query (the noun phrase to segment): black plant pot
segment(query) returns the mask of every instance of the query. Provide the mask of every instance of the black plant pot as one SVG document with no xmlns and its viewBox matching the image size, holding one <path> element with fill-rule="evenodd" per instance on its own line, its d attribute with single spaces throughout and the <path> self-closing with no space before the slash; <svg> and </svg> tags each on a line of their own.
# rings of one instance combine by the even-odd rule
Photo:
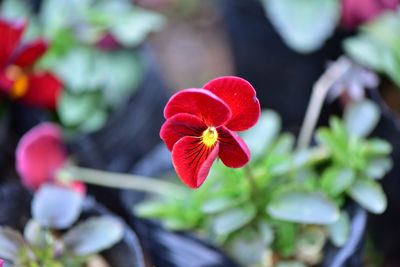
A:
<svg viewBox="0 0 400 267">
<path fill-rule="evenodd" d="M 257 94 L 262 106 L 277 111 L 282 117 L 284 129 L 296 131 L 299 127 L 305 114 L 313 85 L 323 72 L 329 60 L 334 60 L 342 54 L 341 43 L 345 33 L 336 32 L 321 49 L 310 54 L 298 54 L 286 46 L 267 18 L 260 0 L 218 0 L 219 6 L 225 22 L 233 52 L 233 57 L 237 75 L 249 80 L 257 90 Z M 321 122 L 325 122 L 330 113 L 336 111 L 336 107 L 324 108 Z"/>
<path fill-rule="evenodd" d="M 14 183 L 2 184 L 0 188 L 0 225 L 6 225 L 18 230 L 22 231 L 30 216 L 30 210 L 32 197 L 31 193 L 24 188 L 20 184 Z M 112 248 L 101 253 L 109 264 L 114 267 L 145 267 L 146 265 L 139 240 L 135 233 L 128 227 L 124 224 L 125 233 L 122 240 Z M 86 198 L 80 220 L 88 217 L 106 215 L 114 215 L 105 208 L 96 202 L 91 198 Z"/>
</svg>

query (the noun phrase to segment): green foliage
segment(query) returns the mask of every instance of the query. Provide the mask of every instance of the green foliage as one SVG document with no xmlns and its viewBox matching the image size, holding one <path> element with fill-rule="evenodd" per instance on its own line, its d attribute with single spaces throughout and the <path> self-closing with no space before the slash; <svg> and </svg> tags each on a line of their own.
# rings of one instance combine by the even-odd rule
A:
<svg viewBox="0 0 400 267">
<path fill-rule="evenodd" d="M 83 202 L 83 197 L 78 193 L 67 188 L 50 185 L 45 185 L 40 188 L 38 192 L 34 197 L 32 204 L 32 210 L 33 218 L 29 220 L 25 227 L 23 237 L 19 232 L 7 227 L 0 226 L 0 258 L 4 259 L 13 266 L 34 267 L 80 267 L 85 266 L 91 256 L 111 247 L 117 243 L 122 239 L 124 229 L 120 221 L 109 216 L 99 217 L 93 217 L 83 221 L 71 227 L 77 220 L 82 208 Z M 61 231 L 67 228 L 70 228 L 67 232 Z"/>
<path fill-rule="evenodd" d="M 292 262 L 280 263 L 284 266 L 313 265 L 320 261 L 326 240 L 330 239 L 334 245 L 339 247 L 344 245 L 351 229 L 348 215 L 343 210 L 344 201 L 348 196 L 373 213 L 380 213 L 386 208 L 386 199 L 379 185 L 375 180 L 381 178 L 390 170 L 391 164 L 388 154 L 392 151 L 390 146 L 385 140 L 365 138 L 375 128 L 380 114 L 373 103 L 366 101 L 352 103 L 345 111 L 344 121 L 338 118 L 332 118 L 328 127 L 322 127 L 316 131 L 317 145 L 301 151 L 294 149 L 294 137 L 288 133 L 279 134 L 280 124 L 279 116 L 275 112 L 267 110 L 263 112 L 259 121 L 253 130 L 243 136 L 255 156 L 250 164 L 242 169 L 228 169 L 220 162 L 215 163 L 208 178 L 202 187 L 185 195 L 182 199 L 171 198 L 150 199 L 135 206 L 136 212 L 142 216 L 160 219 L 166 227 L 176 230 L 195 230 L 222 245 L 235 257 L 246 266 L 271 260 L 275 257 L 283 259 L 296 259 Z M 353 122 L 357 124 L 357 128 L 353 127 Z"/>
<path fill-rule="evenodd" d="M 400 86 L 400 11 L 392 11 L 384 14 L 374 21 L 363 26 L 357 36 L 348 38 L 344 43 L 344 47 L 347 53 L 355 60 L 362 65 L 369 68 L 387 75 L 397 86 Z"/>
<path fill-rule="evenodd" d="M 24 0 L 5 0 L 0 7 L 0 14 L 6 17 L 15 19 L 23 17 L 29 20 L 28 38 L 44 37 L 51 44 L 48 50 L 35 67 L 42 69 L 49 69 L 56 74 L 63 82 L 65 89 L 57 107 L 58 119 L 70 134 L 77 132 L 89 132 L 97 130 L 105 124 L 109 113 L 124 103 L 135 91 L 138 87 L 144 74 L 144 65 L 139 47 L 150 33 L 160 30 L 164 23 L 164 18 L 157 13 L 137 7 L 129 0 L 110 1 L 106 0 L 81 0 L 77 1 L 63 0 L 43 0 L 39 14 L 34 13 Z M 117 44 L 113 50 L 104 50 L 99 48 L 99 43 L 107 36 L 112 36 Z"/>
</svg>

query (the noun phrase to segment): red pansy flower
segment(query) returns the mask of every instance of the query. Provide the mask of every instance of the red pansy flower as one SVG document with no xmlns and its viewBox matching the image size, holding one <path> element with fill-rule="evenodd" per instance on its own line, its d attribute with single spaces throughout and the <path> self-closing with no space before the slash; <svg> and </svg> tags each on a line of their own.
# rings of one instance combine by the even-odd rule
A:
<svg viewBox="0 0 400 267">
<path fill-rule="evenodd" d="M 62 136 L 60 128 L 56 125 L 51 123 L 42 123 L 28 131 L 21 139 L 18 144 L 16 152 L 16 168 L 22 180 L 22 183 L 27 187 L 36 190 L 44 183 L 60 183 L 56 178 L 57 171 L 67 163 L 67 152 L 62 140 Z M 83 194 L 85 193 L 85 186 L 80 182 L 74 182 L 72 183 L 62 185 L 70 187 Z"/>
<path fill-rule="evenodd" d="M 386 10 L 395 10 L 400 4 L 400 0 L 342 0 L 342 20 L 341 22 L 344 27 L 351 30 L 355 28 L 362 23 L 367 22 L 373 19 L 380 14 Z"/>
<path fill-rule="evenodd" d="M 198 188 L 205 180 L 214 161 L 218 156 L 226 166 L 236 168 L 244 166 L 250 159 L 250 153 L 247 146 L 235 131 L 245 131 L 256 123 L 260 115 L 260 105 L 254 89 L 249 82 L 237 77 L 220 77 L 209 82 L 201 89 L 185 89 L 172 96 L 164 109 L 164 116 L 166 120 L 160 131 L 160 136 L 172 153 L 173 164 L 178 175 L 185 184 L 192 188 Z"/>
<path fill-rule="evenodd" d="M 11 98 L 19 100 L 32 106 L 53 109 L 55 108 L 62 89 L 62 85 L 58 78 L 49 72 L 35 72 L 33 68 L 34 63 L 45 53 L 48 47 L 47 43 L 42 39 L 38 39 L 25 44 L 21 46 L 21 39 L 26 27 L 25 21 L 7 21 L 0 18 L 0 34 L 1 38 L 0 45 L 0 90 Z"/>
</svg>

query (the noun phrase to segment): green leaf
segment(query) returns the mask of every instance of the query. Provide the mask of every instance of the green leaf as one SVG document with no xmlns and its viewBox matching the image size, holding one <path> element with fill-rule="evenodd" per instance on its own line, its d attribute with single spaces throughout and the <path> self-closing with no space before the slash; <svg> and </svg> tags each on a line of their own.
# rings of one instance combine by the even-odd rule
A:
<svg viewBox="0 0 400 267">
<path fill-rule="evenodd" d="M 239 229 L 248 223 L 254 218 L 256 214 L 256 210 L 254 206 L 249 204 L 243 206 L 234 208 L 224 212 L 216 216 L 213 227 L 214 231 L 217 235 L 226 235 L 235 231 Z"/>
<path fill-rule="evenodd" d="M 266 12 L 272 23 L 288 46 L 297 51 L 303 53 L 308 53 L 316 50 L 322 46 L 328 37 L 332 35 L 335 28 L 339 20 L 340 10 L 339 2 L 335 0 L 263 0 Z"/>
<path fill-rule="evenodd" d="M 94 93 L 80 94 L 74 94 L 64 90 L 57 107 L 58 114 L 63 124 L 68 127 L 78 126 L 88 120 L 89 125 L 85 128 L 92 128 L 99 125 L 99 121 L 103 123 L 105 119 L 104 117 L 105 115 L 99 111 L 100 113 L 96 115 L 97 110 L 99 107 L 99 94 Z M 94 116 L 94 121 L 90 121 L 90 117 Z M 92 123 L 92 125 L 89 124 Z"/>
<path fill-rule="evenodd" d="M 341 167 L 333 166 L 325 170 L 320 181 L 322 189 L 326 192 L 331 196 L 337 196 L 346 191 L 350 187 L 353 182 L 355 178 L 355 173 L 350 169 Z"/>
<path fill-rule="evenodd" d="M 41 186 L 34 196 L 32 203 L 32 214 L 34 219 L 43 227 L 58 229 L 64 229 L 72 225 L 77 219 L 81 212 L 83 201 L 83 196 L 77 192 L 70 189 L 53 185 L 47 184 L 42 186 Z"/>
<path fill-rule="evenodd" d="M 7 260 L 12 261 L 16 260 L 17 257 L 19 252 L 25 245 L 23 238 L 20 233 L 8 227 L 6 227 L 0 226 L 0 258 Z"/>
<path fill-rule="evenodd" d="M 350 232 L 351 228 L 350 221 L 349 217 L 347 213 L 343 211 L 340 215 L 339 220 L 338 220 L 332 224 L 328 225 L 328 231 L 330 239 L 332 242 L 336 247 L 340 247 L 344 246 L 348 239 Z"/>
<path fill-rule="evenodd" d="M 111 32 L 119 42 L 126 46 L 131 47 L 136 46 L 145 40 L 146 37 L 152 32 L 160 30 L 164 24 L 164 18 L 158 14 L 154 12 L 142 9 L 136 7 L 136 8 L 127 12 L 119 12 L 119 14 L 113 17 L 113 23 L 110 29 Z"/>
<path fill-rule="evenodd" d="M 392 148 L 391 144 L 384 140 L 378 139 L 368 139 L 368 140 L 365 144 L 365 154 L 368 156 L 385 156 L 391 153 L 392 152 Z"/>
<path fill-rule="evenodd" d="M 382 189 L 380 185 L 376 182 L 372 180 L 358 179 L 354 183 L 349 190 L 350 196 L 359 204 L 367 210 L 371 212 L 371 213 L 380 214 L 384 212 L 387 206 L 387 200 L 385 194 Z"/>
<path fill-rule="evenodd" d="M 87 118 L 83 121 L 79 127 L 79 129 L 83 131 L 84 132 L 90 132 L 95 131 L 99 129 L 106 123 L 108 116 L 106 110 L 102 109 L 98 109 L 91 113 L 87 114 Z"/>
<path fill-rule="evenodd" d="M 259 238 L 257 231 L 247 229 L 242 231 L 233 237 L 225 246 L 229 253 L 235 257 L 241 264 L 241 266 L 258 266 L 259 263 L 265 260 L 264 255 L 265 251 L 267 247 L 263 240 Z"/>
<path fill-rule="evenodd" d="M 273 217 L 281 220 L 300 223 L 319 224 L 328 224 L 332 223 L 338 219 L 339 215 L 338 209 L 334 203 L 319 192 L 310 192 L 299 189 L 288 189 L 275 195 L 274 195 L 271 201 L 267 207 L 267 212 Z"/>
<path fill-rule="evenodd" d="M 94 217 L 80 223 L 69 231 L 62 237 L 67 250 L 72 252 L 77 255 L 81 256 L 85 256 L 100 252 L 111 247 L 117 243 L 122 239 L 124 232 L 124 228 L 120 220 L 117 219 L 110 216 L 105 216 L 101 217 Z"/>
<path fill-rule="evenodd" d="M 265 246 L 269 246 L 273 243 L 275 235 L 272 226 L 265 221 L 259 221 L 257 225 L 258 227 L 259 233 L 265 245 Z"/>
<path fill-rule="evenodd" d="M 382 179 L 385 175 L 387 173 L 392 169 L 393 164 L 391 159 L 389 158 L 385 158 L 381 157 L 383 158 L 376 158 L 369 160 L 367 166 L 365 170 L 366 175 L 374 179 Z"/>
<path fill-rule="evenodd" d="M 24 231 L 24 237 L 27 242 L 31 245 L 36 247 L 43 248 L 48 244 L 48 241 L 52 239 L 52 237 L 39 223 L 32 219 L 31 218 L 25 226 Z"/>
<path fill-rule="evenodd" d="M 281 128 L 281 120 L 278 114 L 271 110 L 264 110 L 261 115 L 256 125 L 241 135 L 244 140 L 248 146 L 252 156 L 252 160 L 256 160 L 263 155 L 266 150 L 271 146 L 273 142 L 276 138 Z"/>
<path fill-rule="evenodd" d="M 141 80 L 143 75 L 142 62 L 137 55 L 137 54 L 131 51 L 115 51 L 111 52 L 100 52 L 96 53 L 95 63 L 93 67 L 92 73 L 96 78 L 95 85 L 103 90 L 103 97 L 108 106 L 115 108 L 119 107 L 137 88 L 139 83 Z"/>
<path fill-rule="evenodd" d="M 308 267 L 302 263 L 303 262 L 291 261 L 282 261 L 284 262 L 280 262 L 275 266 L 278 267 Z"/>
<path fill-rule="evenodd" d="M 349 135 L 357 137 L 364 137 L 370 134 L 377 124 L 379 120 L 380 116 L 380 110 L 376 104 L 369 100 L 363 100 L 356 102 L 352 103 L 346 107 L 344 117 L 346 128 Z"/>
<path fill-rule="evenodd" d="M 208 200 L 203 204 L 202 208 L 203 212 L 211 214 L 214 213 L 218 213 L 231 208 L 239 205 L 243 203 L 245 200 L 244 198 L 235 198 L 227 196 L 226 197 L 222 196 L 221 197 L 215 198 Z"/>
<path fill-rule="evenodd" d="M 344 40 L 344 48 L 351 58 L 352 58 L 362 65 L 364 66 L 378 71 L 383 70 L 382 55 L 385 48 L 381 45 L 377 43 L 370 37 L 365 35 L 360 36 L 351 38 Z"/>
</svg>

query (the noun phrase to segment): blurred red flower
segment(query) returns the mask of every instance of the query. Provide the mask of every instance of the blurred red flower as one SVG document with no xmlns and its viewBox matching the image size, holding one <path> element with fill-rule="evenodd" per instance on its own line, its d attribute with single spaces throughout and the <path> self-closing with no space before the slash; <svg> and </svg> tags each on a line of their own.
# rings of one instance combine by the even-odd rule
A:
<svg viewBox="0 0 400 267">
<path fill-rule="evenodd" d="M 198 188 L 205 180 L 214 161 L 218 156 L 226 166 L 236 168 L 244 166 L 250 159 L 250 153 L 247 146 L 235 131 L 244 131 L 256 124 L 260 115 L 260 105 L 254 89 L 249 82 L 237 77 L 220 77 L 209 82 L 201 89 L 185 89 L 172 96 L 164 110 L 164 116 L 166 120 L 160 131 L 160 136 L 172 153 L 172 160 L 176 171 L 181 180 L 188 186 L 192 188 Z"/>
<path fill-rule="evenodd" d="M 55 109 L 62 89 L 62 84 L 58 78 L 50 72 L 35 72 L 33 66 L 38 59 L 47 51 L 48 45 L 43 39 L 38 39 L 22 45 L 21 39 L 26 27 L 25 21 L 7 21 L 0 18 L 0 34 L 1 38 L 0 47 L 0 90 L 11 98 L 19 100 L 29 105 L 42 108 Z"/>
<path fill-rule="evenodd" d="M 342 25 L 346 28 L 350 30 L 355 28 L 362 23 L 367 22 L 373 19 L 380 14 L 386 10 L 393 10 L 397 8 L 400 4 L 400 0 L 342 0 Z"/>
<path fill-rule="evenodd" d="M 36 190 L 44 183 L 60 183 L 56 178 L 57 171 L 67 163 L 67 152 L 63 142 L 60 128 L 56 125 L 51 123 L 42 123 L 28 131 L 21 139 L 18 144 L 16 152 L 16 168 L 22 180 L 22 183 L 27 187 Z M 84 194 L 86 190 L 84 185 L 80 182 L 74 182 L 70 184 L 62 184 Z"/>
</svg>

